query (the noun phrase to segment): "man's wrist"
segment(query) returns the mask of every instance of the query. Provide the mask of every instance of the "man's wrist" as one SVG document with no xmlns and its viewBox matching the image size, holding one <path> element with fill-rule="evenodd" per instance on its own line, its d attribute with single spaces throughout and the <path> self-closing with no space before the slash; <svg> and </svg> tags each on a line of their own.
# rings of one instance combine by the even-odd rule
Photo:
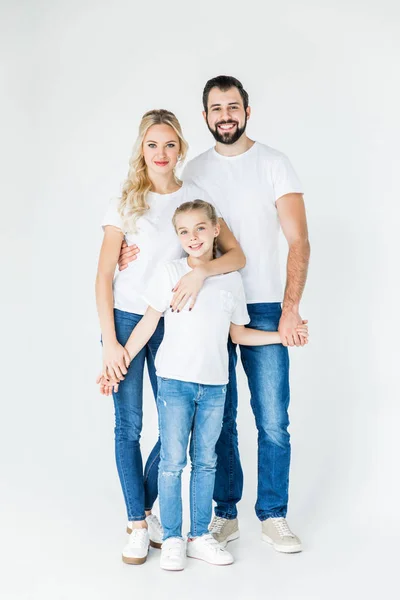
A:
<svg viewBox="0 0 400 600">
<path fill-rule="evenodd" d="M 282 313 L 285 314 L 299 314 L 299 303 L 287 302 L 284 301 L 282 307 Z"/>
</svg>

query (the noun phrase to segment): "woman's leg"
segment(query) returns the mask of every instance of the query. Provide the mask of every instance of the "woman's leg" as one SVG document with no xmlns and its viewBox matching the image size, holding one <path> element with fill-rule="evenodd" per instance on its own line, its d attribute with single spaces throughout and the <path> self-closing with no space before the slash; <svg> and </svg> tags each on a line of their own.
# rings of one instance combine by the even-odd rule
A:
<svg viewBox="0 0 400 600">
<path fill-rule="evenodd" d="M 161 519 L 164 530 L 164 540 L 173 537 L 181 537 L 182 533 L 181 473 L 186 464 L 186 454 L 195 408 L 195 401 L 198 385 L 180 381 L 158 378 L 158 386 L 157 406 L 159 417 L 159 425 L 161 441 L 161 455 L 158 478 L 159 496 Z"/>
<path fill-rule="evenodd" d="M 221 432 L 226 392 L 226 385 L 200 385 L 200 392 L 196 400 L 196 407 L 190 447 L 190 455 L 192 466 L 190 485 L 191 530 L 188 536 L 194 538 L 208 533 L 208 526 L 211 520 L 212 512 L 212 502 L 217 458 L 215 447 Z"/>
<path fill-rule="evenodd" d="M 145 504 L 145 509 L 147 513 L 151 510 L 158 494 L 158 472 L 160 457 L 160 439 L 159 437 L 147 460 L 144 471 L 144 482 Z M 164 335 L 164 320 L 162 317 L 159 322 L 156 330 L 146 346 L 146 359 L 148 372 L 155 399 L 157 398 L 157 381 L 155 365 L 155 357 Z"/>
<path fill-rule="evenodd" d="M 131 363 L 124 380 L 120 383 L 118 393 L 113 393 L 115 412 L 115 448 L 117 468 L 125 500 L 128 520 L 133 521 L 144 521 L 145 517 L 143 470 L 140 446 L 140 438 L 142 426 L 142 408 L 143 374 L 145 355 L 144 348 Z M 142 316 L 122 311 L 115 310 L 114 314 L 116 333 L 119 343 L 125 345 L 133 329 L 140 320 Z"/>
</svg>

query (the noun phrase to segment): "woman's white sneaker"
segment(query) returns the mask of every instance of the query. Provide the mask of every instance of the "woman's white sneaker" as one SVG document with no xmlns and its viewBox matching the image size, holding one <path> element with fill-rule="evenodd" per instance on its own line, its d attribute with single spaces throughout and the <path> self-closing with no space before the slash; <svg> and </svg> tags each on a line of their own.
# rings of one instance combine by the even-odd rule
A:
<svg viewBox="0 0 400 600">
<path fill-rule="evenodd" d="M 150 514 L 145 519 L 148 526 L 149 535 L 150 541 L 150 545 L 155 548 L 161 548 L 162 544 L 163 536 L 163 529 L 161 524 L 159 520 L 156 515 Z M 132 531 L 132 521 L 129 521 L 127 525 L 127 532 L 129 535 Z"/>
<path fill-rule="evenodd" d="M 276 551 L 287 553 L 294 553 L 302 551 L 302 545 L 300 539 L 292 533 L 285 518 L 282 517 L 278 518 L 269 518 L 263 521 L 262 522 L 262 539 L 273 546 Z"/>
<path fill-rule="evenodd" d="M 219 543 L 215 539 L 212 534 L 206 534 L 193 539 L 188 539 L 187 546 L 187 557 L 194 558 L 216 565 L 228 565 L 234 563 L 234 558 L 228 551 L 221 547 Z"/>
<path fill-rule="evenodd" d="M 124 548 L 122 554 L 122 559 L 124 563 L 129 564 L 136 564 L 134 565 L 142 564 L 146 561 L 150 543 L 148 530 L 145 527 L 140 529 L 133 529 L 127 544 Z"/>
<path fill-rule="evenodd" d="M 164 541 L 161 548 L 160 567 L 163 569 L 173 571 L 180 571 L 184 569 L 186 562 L 186 552 L 185 543 L 182 538 L 172 537 Z"/>
</svg>

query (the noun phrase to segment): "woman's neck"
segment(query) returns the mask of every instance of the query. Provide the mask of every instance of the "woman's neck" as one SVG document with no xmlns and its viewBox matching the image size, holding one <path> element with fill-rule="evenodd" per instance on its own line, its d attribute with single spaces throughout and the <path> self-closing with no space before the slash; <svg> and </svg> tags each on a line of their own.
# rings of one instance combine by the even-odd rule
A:
<svg viewBox="0 0 400 600">
<path fill-rule="evenodd" d="M 159 194 L 169 194 L 179 190 L 182 184 L 177 182 L 173 173 L 166 175 L 156 175 L 154 174 L 148 175 L 152 185 L 152 191 Z"/>
</svg>

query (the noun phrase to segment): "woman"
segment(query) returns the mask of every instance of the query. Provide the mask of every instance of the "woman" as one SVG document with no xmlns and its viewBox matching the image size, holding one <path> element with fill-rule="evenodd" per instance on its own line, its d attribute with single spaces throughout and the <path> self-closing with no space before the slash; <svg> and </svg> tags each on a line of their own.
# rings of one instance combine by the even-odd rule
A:
<svg viewBox="0 0 400 600">
<path fill-rule="evenodd" d="M 153 392 L 157 397 L 157 382 L 154 365 L 155 355 L 163 337 L 163 319 L 160 320 L 154 333 L 132 362 L 124 346 L 148 307 L 142 298 L 147 281 L 158 264 L 182 257 L 182 249 L 172 226 L 172 217 L 176 208 L 183 203 L 205 195 L 194 184 L 183 184 L 175 175 L 176 166 L 186 158 L 187 146 L 179 122 L 171 112 L 164 110 L 152 110 L 143 116 L 139 129 L 139 133 L 132 155 L 127 179 L 123 186 L 122 197 L 111 205 L 102 223 L 104 230 L 104 240 L 101 248 L 96 283 L 96 296 L 103 341 L 103 375 L 120 383 L 118 391 L 113 394 L 115 413 L 115 449 L 118 472 L 127 510 L 129 539 L 122 553 L 123 561 L 129 564 L 142 564 L 147 558 L 149 544 L 160 548 L 163 534 L 157 517 L 150 512 L 157 495 L 157 482 L 160 445 L 159 439 L 149 457 L 143 474 L 140 440 L 142 424 L 142 395 L 144 362 L 146 361 Z M 183 302 L 192 296 L 192 302 L 207 277 L 236 270 L 244 266 L 245 258 L 233 235 L 220 218 L 221 231 L 218 246 L 223 255 L 205 267 L 194 270 L 186 276 L 184 288 L 186 292 Z M 114 275 L 123 239 L 129 244 L 136 244 L 140 250 L 138 258 L 125 270 Z"/>
</svg>

